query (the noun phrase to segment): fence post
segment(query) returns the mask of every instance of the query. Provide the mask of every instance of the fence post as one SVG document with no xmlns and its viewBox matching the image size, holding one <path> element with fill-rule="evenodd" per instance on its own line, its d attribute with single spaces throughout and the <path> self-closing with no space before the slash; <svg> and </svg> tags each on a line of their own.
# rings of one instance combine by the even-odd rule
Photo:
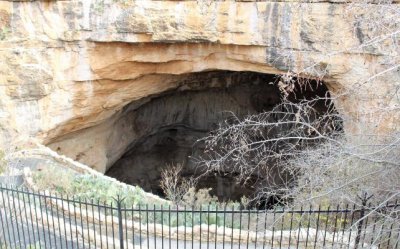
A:
<svg viewBox="0 0 400 249">
<path fill-rule="evenodd" d="M 118 215 L 119 235 L 120 249 L 124 249 L 124 239 L 123 232 L 122 215 L 122 204 L 123 198 L 122 200 L 118 194 L 117 201 L 117 209 Z"/>
<path fill-rule="evenodd" d="M 367 197 L 367 193 L 364 193 L 363 197 L 358 196 L 362 203 L 362 206 L 360 212 L 360 219 L 357 225 L 357 232 L 355 240 L 355 247 L 353 248 L 357 249 L 359 245 L 362 231 L 362 227 L 364 222 L 365 209 L 366 211 L 367 204 L 369 200 L 372 196 Z"/>
</svg>

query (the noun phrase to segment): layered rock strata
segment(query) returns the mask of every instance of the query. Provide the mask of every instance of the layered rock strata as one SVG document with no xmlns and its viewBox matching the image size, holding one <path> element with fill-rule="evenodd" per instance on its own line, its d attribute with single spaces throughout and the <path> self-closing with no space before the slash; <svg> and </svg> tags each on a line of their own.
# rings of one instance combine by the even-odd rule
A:
<svg viewBox="0 0 400 249">
<path fill-rule="evenodd" d="M 398 43 L 399 19 L 387 24 L 387 34 L 378 33 L 368 23 L 372 20 L 386 20 L 385 16 L 400 9 L 398 2 L 388 3 L 388 10 L 384 16 L 381 11 L 383 4 L 372 4 L 366 8 L 353 3 L 331 2 L 214 1 L 177 1 L 68 0 L 64 1 L 0 1 L 0 94 L 0 145 L 5 148 L 18 138 L 30 136 L 100 171 L 104 172 L 117 155 L 123 155 L 129 143 L 114 147 L 111 154 L 106 149 L 110 141 L 110 133 L 121 128 L 117 121 L 128 105 L 141 105 L 153 96 L 177 90 L 183 85 L 191 85 L 190 78 L 198 72 L 224 70 L 280 74 L 290 71 L 308 78 L 323 78 L 332 94 L 337 97 L 335 104 L 339 111 L 350 120 L 345 128 L 347 132 L 360 133 L 357 123 L 369 128 L 368 132 L 388 133 L 399 129 L 399 102 L 396 93 L 400 83 L 400 73 L 395 66 L 400 64 L 398 47 L 393 47 L 393 42 Z M 364 15 L 369 18 L 360 19 Z"/>
</svg>

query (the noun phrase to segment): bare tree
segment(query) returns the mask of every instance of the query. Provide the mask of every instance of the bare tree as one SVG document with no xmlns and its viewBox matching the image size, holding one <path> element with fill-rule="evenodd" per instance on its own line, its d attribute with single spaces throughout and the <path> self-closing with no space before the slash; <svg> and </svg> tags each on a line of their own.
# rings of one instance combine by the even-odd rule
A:
<svg viewBox="0 0 400 249">
<path fill-rule="evenodd" d="M 170 165 L 163 170 L 161 174 L 161 179 L 160 184 L 167 198 L 177 205 L 181 204 L 185 195 L 190 191 L 188 190 L 194 189 L 197 181 L 193 178 L 186 178 L 182 177 L 183 164 L 179 164 L 174 165 Z"/>
</svg>

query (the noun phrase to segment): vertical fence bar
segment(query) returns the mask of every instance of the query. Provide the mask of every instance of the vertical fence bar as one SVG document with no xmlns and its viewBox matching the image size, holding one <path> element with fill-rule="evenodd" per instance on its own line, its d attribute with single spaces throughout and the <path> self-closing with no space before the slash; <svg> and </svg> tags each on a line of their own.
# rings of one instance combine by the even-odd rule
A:
<svg viewBox="0 0 400 249">
<path fill-rule="evenodd" d="M 271 246 L 271 248 L 274 248 L 274 241 L 275 229 L 276 213 L 276 207 L 274 207 L 273 212 L 273 218 L 272 231 Z"/>
<path fill-rule="evenodd" d="M 350 204 L 346 204 L 346 207 L 344 212 L 345 214 L 344 220 L 342 228 L 342 235 L 341 244 L 340 248 L 342 248 L 342 246 L 344 243 L 345 232 L 347 220 L 348 211 L 349 213 L 348 206 Z"/>
<path fill-rule="evenodd" d="M 138 208 L 139 216 L 139 243 L 140 249 L 142 248 L 142 220 L 141 215 L 142 217 L 141 212 L 141 205 L 139 204 L 138 206 L 139 210 Z"/>
<path fill-rule="evenodd" d="M 5 244 L 7 244 L 7 240 L 6 237 L 8 237 L 8 244 L 12 243 L 11 242 L 11 238 L 9 233 L 8 222 L 5 223 L 7 224 L 4 224 L 4 219 L 7 221 L 7 211 L 5 205 L 4 208 L 4 218 L 3 220 L 2 216 L 3 216 L 0 208 L 0 220 L 3 233 L 3 236 Z M 0 190 L 3 194 L 3 189 L 0 189 Z M 5 226 L 7 227 L 7 234 L 6 231 Z M 4 197 L 3 200 L 4 202 Z"/>
<path fill-rule="evenodd" d="M 111 220 L 111 224 L 112 240 L 112 247 L 115 249 L 115 244 L 116 246 L 115 240 L 115 236 L 114 221 L 114 213 L 113 213 L 114 211 L 113 202 L 111 202 L 110 211 Z"/>
<path fill-rule="evenodd" d="M 200 205 L 199 217 L 200 221 L 200 226 L 199 241 L 199 248 L 201 248 L 202 241 L 201 237 L 202 239 L 202 205 Z"/>
<path fill-rule="evenodd" d="M 178 228 L 179 224 L 179 215 L 178 210 L 179 208 L 177 204 L 176 207 L 176 249 L 178 249 L 179 243 L 178 244 L 179 240 L 179 228 L 178 230 L 179 226 Z"/>
<path fill-rule="evenodd" d="M 79 199 L 79 206 L 80 218 L 82 237 L 82 245 L 84 249 L 85 247 L 85 233 L 84 224 L 83 217 L 82 206 L 82 202 L 80 198 Z M 89 241 L 91 240 L 88 237 Z M 85 201 L 86 203 L 86 200 Z"/>
<path fill-rule="evenodd" d="M 207 249 L 209 249 L 209 243 L 210 227 L 210 204 L 209 202 L 207 209 L 207 216 L 208 214 L 207 219 Z"/>
<path fill-rule="evenodd" d="M 133 203 L 132 205 L 131 214 L 132 230 L 132 240 L 133 248 L 135 248 L 135 231 L 134 216 L 134 207 L 135 207 Z"/>
<path fill-rule="evenodd" d="M 55 224 L 54 215 L 55 215 L 53 206 L 52 202 L 52 198 L 53 199 L 55 198 L 52 196 L 49 197 L 50 212 L 52 223 L 53 232 L 54 238 L 54 245 L 57 249 L 58 248 L 57 245 L 57 238 Z M 58 215 L 57 216 L 58 218 Z"/>
<path fill-rule="evenodd" d="M 326 238 L 328 226 L 329 218 L 330 210 L 330 206 L 329 204 L 326 214 L 326 220 L 324 233 L 323 244 L 323 248 L 325 248 L 326 242 Z"/>
<path fill-rule="evenodd" d="M 70 211 L 70 205 L 68 196 L 67 194 L 66 199 L 67 211 L 68 215 L 69 225 L 70 237 L 71 241 L 71 245 L 72 249 L 73 249 L 73 244 L 72 235 L 73 231 L 72 230 L 72 223 L 71 225 L 72 220 L 71 222 L 72 219 Z M 67 247 L 68 249 L 68 246 Z"/>
<path fill-rule="evenodd" d="M 191 208 L 192 220 L 192 228 L 191 232 L 192 230 L 191 237 L 191 248 L 194 249 L 194 231 L 195 221 L 194 223 L 195 219 L 194 218 L 195 214 L 194 210 L 195 208 L 193 204 Z"/>
<path fill-rule="evenodd" d="M 19 206 L 19 213 L 20 215 L 22 227 L 22 229 L 24 225 L 22 224 L 25 224 L 27 232 L 27 239 L 29 244 L 27 245 L 31 245 L 32 244 L 30 234 L 30 230 L 28 221 L 27 216 L 27 209 L 25 199 L 25 194 L 22 188 L 21 190 L 17 192 L 17 197 L 19 201 L 23 201 L 22 202 L 23 208 L 23 210 L 21 210 L 21 205 L 17 205 Z M 24 244 L 26 248 L 26 238 L 24 230 L 26 229 L 23 229 L 23 236 L 25 241 Z M 26 222 L 22 221 L 23 218 L 23 214 L 25 214 L 25 221 Z M 21 200 L 20 195 L 21 194 L 22 196 L 22 200 Z"/>
<path fill-rule="evenodd" d="M 379 240 L 381 238 L 384 228 L 385 223 L 381 223 L 383 224 L 379 227 L 381 227 L 377 236 L 376 235 L 376 240 Z M 383 241 L 378 241 L 378 248 L 381 248 L 382 244 L 380 243 Z M 386 209 L 385 209 L 381 212 L 385 212 Z M 376 220 L 380 220 L 378 218 L 378 216 Z M 386 202 L 386 206 L 387 208 L 387 204 Z M 386 215 L 386 214 L 387 213 L 383 214 Z"/>
<path fill-rule="evenodd" d="M 78 234 L 78 226 L 76 210 L 76 205 L 74 197 L 70 197 L 72 198 L 71 201 L 71 205 L 73 205 L 74 218 L 74 222 L 76 238 L 76 248 L 78 249 L 80 247 L 79 244 L 78 237 L 79 239 Z M 71 238 L 72 240 L 72 237 Z"/>
<path fill-rule="evenodd" d="M 164 248 L 164 213 L 163 206 L 161 203 L 161 237 L 162 249 Z"/>
<path fill-rule="evenodd" d="M 122 211 L 123 222 L 125 225 L 124 227 L 123 225 L 124 239 L 124 248 L 128 248 L 129 247 L 128 242 L 129 239 L 128 235 L 127 218 L 127 209 L 126 204 L 125 202 L 122 206 L 123 212 Z"/>
<path fill-rule="evenodd" d="M 398 246 L 400 239 L 400 225 L 399 223 L 397 230 L 398 228 L 398 235 L 396 241 L 396 242 L 393 248 L 396 249 L 398 248 Z"/>
<path fill-rule="evenodd" d="M 391 240 L 393 226 L 394 224 L 394 220 L 391 224 L 390 229 L 389 227 L 389 232 L 388 239 L 387 248 L 389 248 Z M 394 206 L 395 208 L 397 205 L 397 201 L 396 199 Z"/>
<path fill-rule="evenodd" d="M 360 216 L 357 225 L 357 229 L 355 241 L 355 245 L 354 248 L 357 249 L 359 245 L 361 236 L 362 228 L 364 220 L 365 211 L 365 207 L 366 203 L 363 201 L 360 212 Z"/>
<path fill-rule="evenodd" d="M 11 233 L 13 238 L 11 241 L 11 235 L 10 238 L 9 242 L 10 246 L 13 242 L 15 243 L 17 239 L 16 239 L 14 226 L 13 219 L 11 211 L 11 207 L 10 200 L 8 193 L 8 190 L 6 190 L 7 201 L 8 205 L 8 209 L 7 207 L 7 205 L 4 203 L 4 208 L 5 210 L 7 209 L 9 210 L 10 216 L 10 221 L 8 222 L 7 216 L 7 212 L 5 212 L 5 214 L 7 221 L 7 225 L 9 229 L 11 224 Z M 3 195 L 3 201 L 4 202 L 4 198 L 5 199 Z M 3 194 L 3 192 L 1 192 L 2 196 Z"/>
<path fill-rule="evenodd" d="M 169 222 L 168 220 L 169 240 L 169 249 L 171 249 L 171 227 L 172 229 L 171 224 L 171 207 L 169 204 L 168 209 L 168 218 Z"/>
<path fill-rule="evenodd" d="M 289 231 L 289 237 L 288 246 L 292 245 L 291 244 L 291 235 L 292 231 L 293 219 L 293 211 L 288 212 L 291 214 L 290 222 Z"/>
<path fill-rule="evenodd" d="M 321 209 L 321 205 L 319 205 L 318 208 L 317 218 L 316 225 L 316 232 L 314 244 L 314 249 L 316 248 L 317 243 L 318 239 L 319 227 L 320 213 Z"/>
<path fill-rule="evenodd" d="M 239 249 L 241 248 L 241 241 L 242 225 L 242 211 L 240 207 L 239 210 Z"/>
<path fill-rule="evenodd" d="M 99 221 L 99 227 L 100 243 L 100 248 L 103 248 L 102 231 L 102 225 L 101 214 L 100 203 L 100 199 L 97 199 L 97 209 Z"/>
<path fill-rule="evenodd" d="M 186 249 L 186 242 L 187 226 L 187 209 L 185 204 L 184 206 L 184 224 L 183 222 L 184 226 L 184 249 Z"/>
<path fill-rule="evenodd" d="M 105 224 L 105 230 L 106 244 L 106 248 L 108 249 L 109 247 L 109 236 L 108 231 L 107 216 L 107 209 L 108 209 L 106 205 L 106 201 L 104 201 L 104 205 L 105 209 L 104 207 Z"/>
<path fill-rule="evenodd" d="M 148 204 L 146 204 L 146 226 L 147 242 L 147 247 L 148 249 L 150 245 L 149 236 L 149 211 Z"/>
<path fill-rule="evenodd" d="M 399 241 L 400 239 L 400 223 L 397 228 L 398 233 L 397 231 L 398 236 L 397 237 L 396 242 L 393 248 L 396 249 L 398 248 Z M 397 204 L 394 208 L 396 209 L 396 212 L 400 211 L 400 210 L 397 210 L 399 208 L 399 204 Z"/>
<path fill-rule="evenodd" d="M 216 205 L 215 214 L 215 230 L 214 249 L 218 248 L 217 247 L 218 233 L 218 205 Z M 223 216 L 224 221 L 223 224 L 224 225 L 223 232 L 223 248 L 224 246 L 225 227 L 225 213 L 224 211 Z"/>
<path fill-rule="evenodd" d="M 348 249 L 350 248 L 351 242 L 351 238 L 353 223 L 355 211 L 354 211 L 356 206 L 355 205 L 354 203 L 353 206 L 351 214 L 350 227 L 348 228 L 350 228 L 348 240 Z"/>
<path fill-rule="evenodd" d="M 335 238 L 336 233 L 337 229 L 338 214 L 339 212 L 339 204 L 338 204 L 336 209 L 335 216 L 335 220 L 333 233 L 332 244 L 332 248 L 334 248 Z"/>
<path fill-rule="evenodd" d="M 249 241 L 250 229 L 250 225 L 251 219 L 250 221 L 251 216 L 251 212 L 249 208 L 248 213 L 248 217 L 247 236 L 246 245 L 246 249 L 250 248 L 249 247 Z"/>
<path fill-rule="evenodd" d="M 118 194 L 117 199 L 117 209 L 118 223 L 119 243 L 120 249 L 123 249 L 124 247 L 124 237 L 123 233 L 122 210 L 122 200 Z"/>
<path fill-rule="evenodd" d="M 365 244 L 366 234 L 367 236 L 368 225 L 368 221 L 371 214 L 372 213 L 367 214 L 366 216 L 364 228 L 364 233 L 363 237 L 361 241 L 362 241 L 361 248 L 363 247 L 363 244 Z M 369 211 L 371 210 L 370 207 L 371 209 L 371 205 L 369 202 L 367 210 Z"/>
<path fill-rule="evenodd" d="M 222 243 L 223 249 L 225 249 L 225 239 L 226 223 L 226 219 L 227 207 L 227 203 L 224 204 L 223 215 L 223 230 Z M 218 238 L 216 234 L 216 236 L 215 249 L 217 248 L 217 238 Z M 218 231 L 218 223 L 217 221 L 216 232 L 217 233 Z M 216 220 L 218 220 L 217 217 Z M 233 227 L 232 228 L 233 230 Z"/>
<path fill-rule="evenodd" d="M 39 204 L 40 214 L 42 226 L 43 238 L 44 240 L 45 248 L 47 248 L 46 235 L 45 231 L 45 227 L 43 217 L 43 211 L 42 207 L 41 198 L 42 196 L 40 192 L 38 194 L 38 198 Z"/>
<path fill-rule="evenodd" d="M 47 226 L 47 230 L 50 248 L 52 248 L 51 233 L 51 227 L 49 223 L 50 223 L 49 215 L 48 210 L 46 199 L 47 199 L 46 193 L 43 194 L 44 200 L 44 205 L 46 216 Z"/>
<path fill-rule="evenodd" d="M 309 248 L 307 247 L 308 245 L 309 233 L 311 220 L 312 210 L 312 205 L 310 204 L 308 215 L 307 230 L 306 235 L 305 248 Z"/>
<path fill-rule="evenodd" d="M 60 210 L 59 204 L 58 206 L 58 201 L 60 198 L 60 196 L 56 195 L 55 194 L 56 198 L 55 200 L 56 204 L 55 203 L 56 207 L 57 220 L 58 228 L 59 238 L 60 248 L 62 249 L 63 247 L 63 242 L 62 237 L 63 235 L 61 230 L 60 213 L 59 208 Z M 65 220 L 63 220 L 64 225 L 65 224 Z M 66 241 L 66 238 L 65 239 Z"/>
<path fill-rule="evenodd" d="M 30 201 L 32 193 L 28 192 L 27 191 L 27 195 L 29 210 L 31 225 L 32 229 L 33 241 L 36 242 L 35 230 L 34 226 L 35 222 L 37 224 L 34 220 L 32 209 L 31 201 Z M 34 206 L 33 208 L 35 208 Z"/>
<path fill-rule="evenodd" d="M 234 228 L 234 217 L 235 207 L 233 203 L 232 205 L 232 213 L 231 228 L 231 249 L 233 249 L 233 238 L 234 232 L 233 234 Z"/>
<path fill-rule="evenodd" d="M 94 206 L 95 205 L 93 199 L 91 199 L 90 203 L 92 215 L 93 231 L 94 243 L 94 247 L 97 248 L 97 244 L 96 229 L 95 215 Z M 101 241 L 101 237 L 100 235 L 100 239 Z M 101 222 L 100 219 L 99 222 Z"/>
<path fill-rule="evenodd" d="M 156 214 L 156 206 L 154 203 L 153 208 L 153 223 L 154 227 L 153 231 L 154 235 L 154 248 L 157 248 L 156 237 L 157 239 L 156 235 L 157 237 L 156 228 L 156 221 L 157 223 Z"/>
<path fill-rule="evenodd" d="M 257 241 L 258 237 L 257 239 L 258 231 L 259 215 L 259 213 L 257 209 L 256 216 L 256 221 L 255 236 L 255 249 L 257 248 Z"/>
<path fill-rule="evenodd" d="M 37 209 L 35 206 L 35 215 L 37 220 L 36 225 L 37 223 L 37 227 L 39 240 L 40 242 L 41 238 L 44 240 L 43 242 L 46 248 L 47 245 L 44 231 L 44 227 L 43 216 L 41 200 L 41 195 L 40 191 L 36 193 L 38 195 L 34 196 L 36 195 L 31 196 L 33 197 L 34 206 L 36 202 L 35 197 L 37 197 L 37 200 L 39 204 L 39 206 Z M 41 231 L 39 228 L 39 223 L 41 223 Z M 38 220 L 40 219 L 40 221 Z M 40 215 L 40 218 L 39 217 Z"/>
<path fill-rule="evenodd" d="M 280 238 L 279 247 L 282 248 L 283 232 L 284 228 L 285 214 L 285 207 L 283 207 L 282 212 L 281 228 L 280 234 Z"/>
<path fill-rule="evenodd" d="M 262 249 L 265 249 L 267 232 L 267 217 L 268 211 L 267 211 L 265 206 L 264 213 L 264 225 L 263 240 L 263 244 Z"/>
<path fill-rule="evenodd" d="M 3 216 L 1 208 L 0 209 L 0 222 L 2 233 L 0 236 L 0 238 L 4 239 L 4 241 L 1 241 L 0 246 L 0 248 L 3 248 L 3 243 L 6 244 L 7 244 L 6 237 L 6 232 L 4 227 Z"/>
<path fill-rule="evenodd" d="M 15 222 L 16 229 L 17 231 L 18 243 L 21 247 L 22 246 L 21 243 L 22 242 L 21 240 L 20 231 L 18 223 L 19 223 L 18 218 L 18 216 L 17 211 L 15 206 L 16 200 L 14 194 L 14 190 L 11 190 L 11 194 L 12 202 L 13 207 L 12 208 L 14 212 Z M 18 244 L 16 243 L 17 241 L 16 242 L 15 240 L 15 244 Z M 23 230 L 22 228 L 21 230 Z"/>
<path fill-rule="evenodd" d="M 303 215 L 303 206 L 301 206 L 300 213 L 300 215 L 298 227 L 298 232 L 297 236 L 296 249 L 300 248 L 299 247 L 300 237 L 301 231 L 301 227 Z"/>
<path fill-rule="evenodd" d="M 18 210 L 20 218 L 21 224 L 22 236 L 23 242 L 25 249 L 27 246 L 27 239 L 29 242 L 28 246 L 29 245 L 31 244 L 30 239 L 29 232 L 29 228 L 28 223 L 23 221 L 23 213 L 25 212 L 26 215 L 26 206 L 25 202 L 20 203 L 21 201 L 20 196 L 20 192 L 22 192 L 18 190 L 21 190 L 17 188 L 16 194 L 17 196 L 16 198 L 18 202 Z M 28 236 L 28 240 L 25 235 L 24 223 L 26 225 Z M 24 210 L 21 209 L 21 205 L 23 205 L 23 208 Z M 17 221 L 18 223 L 18 220 Z"/>
<path fill-rule="evenodd" d="M 88 205 L 88 200 L 85 200 L 85 207 L 86 217 L 87 233 L 88 239 L 87 237 L 88 243 L 88 245 L 89 249 L 91 248 L 90 230 L 89 216 Z M 81 232 L 84 233 L 84 231 Z"/>
<path fill-rule="evenodd" d="M 10 214 L 9 219 L 10 217 L 10 222 L 8 226 L 12 225 L 11 226 L 11 228 L 13 240 L 11 242 L 10 240 L 10 245 L 14 243 L 16 243 L 17 238 L 16 240 L 14 225 L 13 218 L 13 216 L 11 210 L 12 210 L 10 202 L 8 190 L 6 190 L 7 201 L 8 205 L 8 209 Z M 4 201 L 4 196 L 3 199 Z M 5 204 L 4 206 L 6 206 Z"/>
<path fill-rule="evenodd" d="M 85 247 L 85 242 L 83 224 L 82 206 L 82 205 L 81 201 L 80 196 L 77 201 L 78 201 L 79 206 L 80 226 L 82 230 L 82 236 L 81 234 L 82 240 L 82 245 L 84 249 Z"/>
</svg>

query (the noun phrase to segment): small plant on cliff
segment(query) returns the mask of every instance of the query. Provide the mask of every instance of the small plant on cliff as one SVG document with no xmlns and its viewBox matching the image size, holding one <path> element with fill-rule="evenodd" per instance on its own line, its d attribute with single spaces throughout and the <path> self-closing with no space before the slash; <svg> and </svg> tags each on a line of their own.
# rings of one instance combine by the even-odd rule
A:
<svg viewBox="0 0 400 249">
<path fill-rule="evenodd" d="M 5 159 L 5 155 L 4 151 L 0 150 L 0 175 L 2 175 L 6 170 L 6 164 L 7 166 Z"/>
<path fill-rule="evenodd" d="M 5 40 L 10 32 L 11 32 L 9 28 L 8 27 L 4 27 L 0 29 L 0 41 Z"/>
</svg>

